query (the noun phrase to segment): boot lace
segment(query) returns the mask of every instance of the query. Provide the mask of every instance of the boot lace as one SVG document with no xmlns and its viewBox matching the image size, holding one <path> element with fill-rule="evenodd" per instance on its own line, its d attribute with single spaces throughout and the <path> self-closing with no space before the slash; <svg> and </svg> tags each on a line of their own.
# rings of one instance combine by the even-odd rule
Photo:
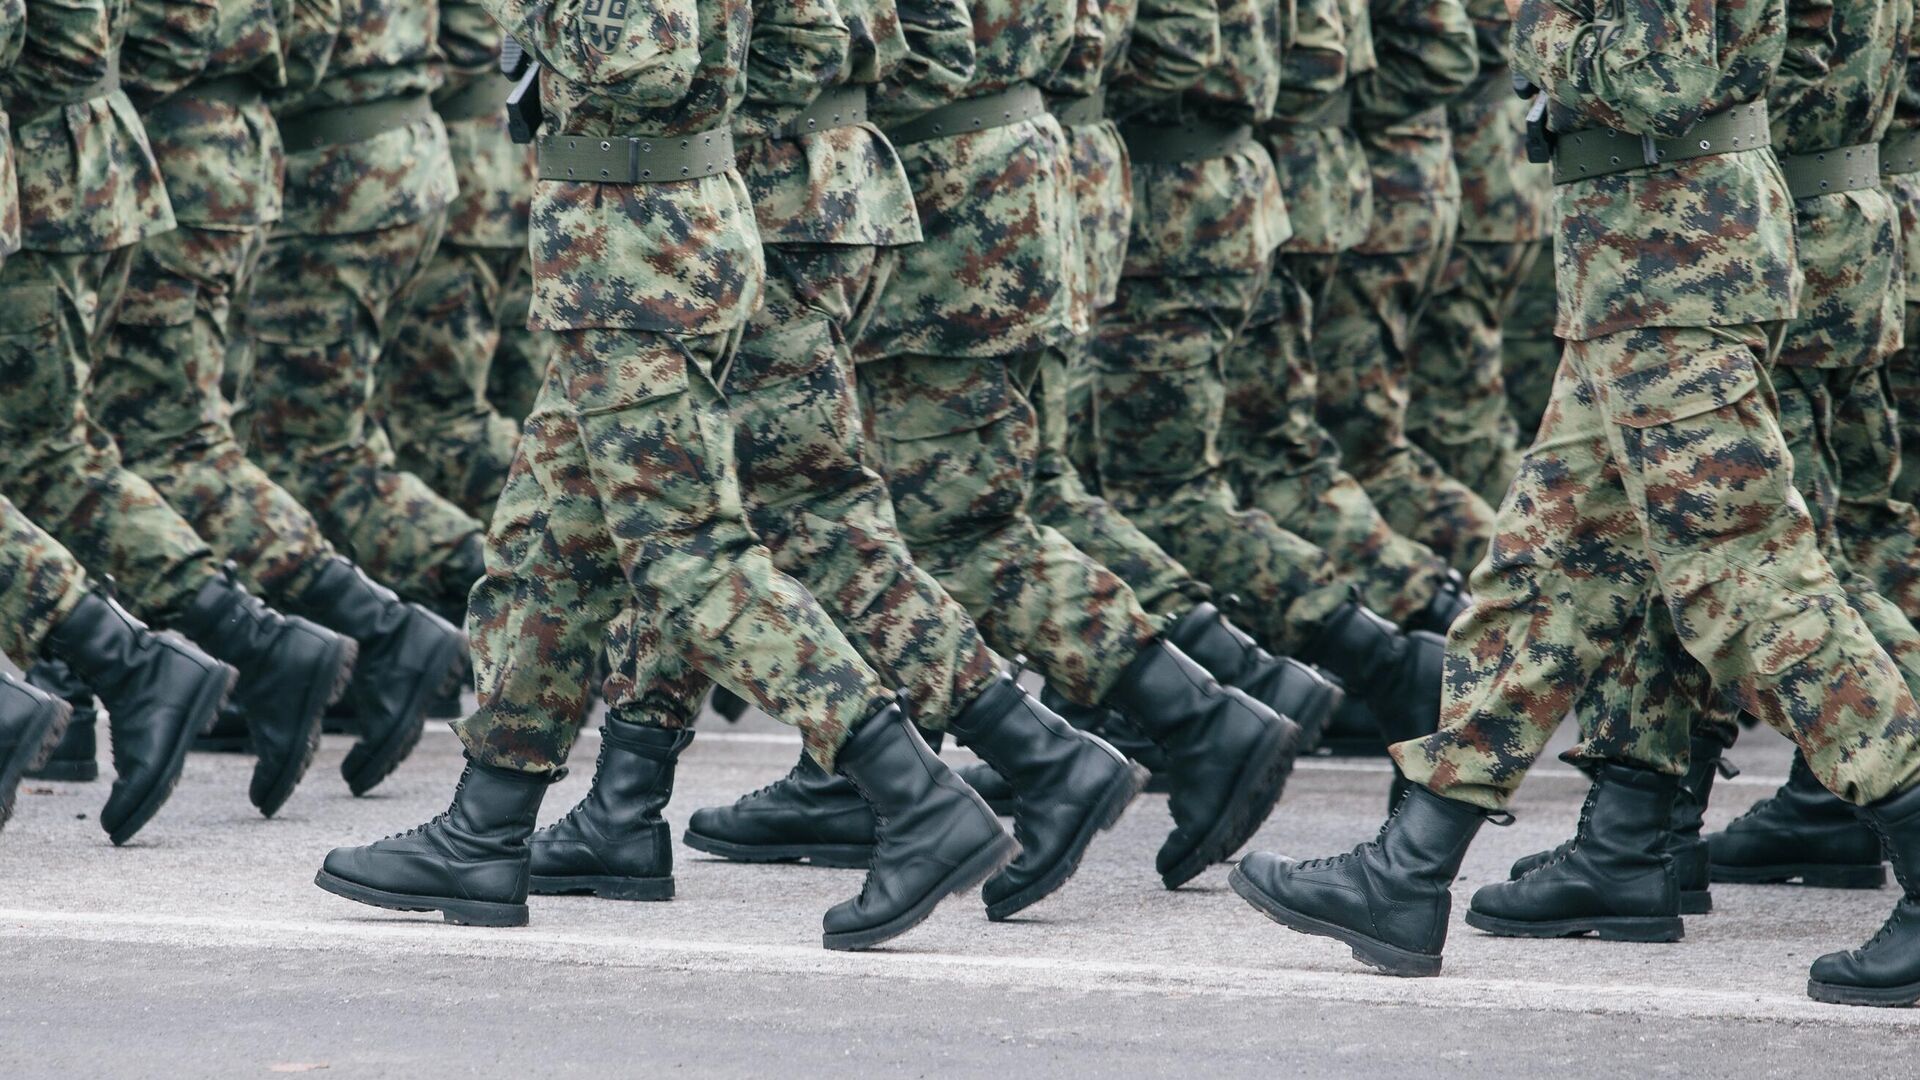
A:
<svg viewBox="0 0 1920 1080">
<path fill-rule="evenodd" d="M 401 832 L 389 835 L 385 840 L 392 840 L 408 838 L 421 834 L 438 826 L 449 818 L 464 786 L 466 774 L 463 772 L 447 809 L 437 814 L 425 822 L 414 826 Z"/>
</svg>

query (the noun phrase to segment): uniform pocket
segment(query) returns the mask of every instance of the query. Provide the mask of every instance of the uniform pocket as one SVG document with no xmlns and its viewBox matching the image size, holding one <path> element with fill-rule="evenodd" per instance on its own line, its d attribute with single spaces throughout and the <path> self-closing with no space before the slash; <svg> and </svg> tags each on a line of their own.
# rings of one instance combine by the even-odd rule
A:
<svg viewBox="0 0 1920 1080">
<path fill-rule="evenodd" d="M 588 415 L 616 412 L 653 400 L 683 393 L 688 389 L 690 353 L 686 345 L 672 335 L 640 331 L 586 330 L 565 333 L 557 360 L 568 399 L 577 413 Z"/>
<path fill-rule="evenodd" d="M 1632 341 L 1619 351 L 1620 360 L 1603 364 L 1589 374 L 1603 385 L 1608 419 L 1626 427 L 1644 429 L 1670 424 L 1730 406 L 1767 384 L 1758 359 L 1748 345 L 1717 340 L 1705 347 L 1671 339 L 1665 330 L 1632 331 Z M 1648 355 L 1666 358 L 1651 364 L 1643 362 Z M 1686 335 L 1710 333 L 1702 330 L 1679 331 Z"/>
</svg>

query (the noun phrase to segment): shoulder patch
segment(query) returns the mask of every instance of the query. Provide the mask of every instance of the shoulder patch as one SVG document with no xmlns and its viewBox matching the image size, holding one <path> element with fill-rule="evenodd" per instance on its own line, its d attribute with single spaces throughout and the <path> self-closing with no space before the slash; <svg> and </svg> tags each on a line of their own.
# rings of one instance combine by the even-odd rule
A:
<svg viewBox="0 0 1920 1080">
<path fill-rule="evenodd" d="M 631 0 L 586 0 L 581 12 L 585 38 L 590 45 L 602 52 L 610 52 L 617 46 L 622 37 Z"/>
</svg>

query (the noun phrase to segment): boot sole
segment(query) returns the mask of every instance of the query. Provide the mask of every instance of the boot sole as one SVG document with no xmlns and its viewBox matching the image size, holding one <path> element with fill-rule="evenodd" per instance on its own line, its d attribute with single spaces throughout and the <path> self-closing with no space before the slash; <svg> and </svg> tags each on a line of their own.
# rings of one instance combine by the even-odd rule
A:
<svg viewBox="0 0 1920 1080">
<path fill-rule="evenodd" d="M 1219 818 L 1195 847 L 1161 874 L 1164 887 L 1170 890 L 1179 888 L 1215 863 L 1222 862 L 1246 843 L 1265 821 L 1282 794 L 1297 757 L 1299 727 L 1285 718 L 1268 732 L 1235 779 L 1234 787 Z"/>
<path fill-rule="evenodd" d="M 28 773 L 35 771 L 44 765 L 62 738 L 72 715 L 71 703 L 54 697 L 33 715 L 21 741 L 6 761 L 0 763 L 0 829 L 9 821 L 14 808 L 18 786 Z"/>
<path fill-rule="evenodd" d="M 732 861 L 751 863 L 808 863 L 816 867 L 854 869 L 865 869 L 870 865 L 873 849 L 871 845 L 794 844 L 790 845 L 743 845 L 700 834 L 689 829 L 683 832 L 682 842 L 692 849 Z"/>
<path fill-rule="evenodd" d="M 1433 977 L 1440 974 L 1443 958 L 1438 954 L 1425 954 L 1399 948 L 1349 929 L 1293 910 L 1260 890 L 1237 866 L 1229 876 L 1229 883 L 1236 893 L 1271 920 L 1299 933 L 1330 938 L 1347 945 L 1356 960 L 1385 974 L 1400 977 Z"/>
<path fill-rule="evenodd" d="M 424 710 L 428 697 L 444 686 L 459 658 L 460 637 L 451 637 L 442 641 L 409 695 L 402 713 L 408 720 L 394 726 L 385 739 L 352 769 L 343 760 L 341 771 L 352 795 L 361 797 L 385 780 L 409 756 L 420 740 L 425 724 Z"/>
<path fill-rule="evenodd" d="M 197 736 L 211 724 L 238 680 L 238 671 L 230 666 L 221 665 L 206 671 L 192 700 L 186 723 L 182 725 L 170 750 L 166 765 L 156 783 L 117 828 L 108 831 L 110 840 L 116 846 L 123 845 L 148 823 L 170 797 L 179 782 L 187 754 Z"/>
<path fill-rule="evenodd" d="M 1842 1005 L 1890 1008 L 1911 1007 L 1920 1002 L 1920 981 L 1892 987 L 1865 987 L 1826 983 L 1810 979 L 1807 988 L 1808 997 L 1817 1002 Z"/>
<path fill-rule="evenodd" d="M 299 751 L 284 761 L 267 790 L 255 804 L 264 817 L 270 818 L 283 806 L 309 770 L 320 746 L 322 721 L 326 710 L 340 698 L 350 683 L 358 653 L 358 643 L 337 633 L 319 671 L 331 671 L 331 677 L 323 681 L 316 679 L 309 683 L 301 712 L 302 732 Z"/>
<path fill-rule="evenodd" d="M 1885 864 L 1844 866 L 1813 864 L 1781 864 L 1765 866 L 1732 866 L 1720 864 L 1709 864 L 1710 880 L 1715 883 L 1740 884 L 1795 884 L 1815 888 L 1866 890 L 1883 888 L 1886 882 Z"/>
<path fill-rule="evenodd" d="M 70 760 L 60 760 L 56 759 L 28 772 L 25 778 L 62 782 L 95 782 L 99 776 L 98 764 L 94 761 Z"/>
<path fill-rule="evenodd" d="M 1572 919 L 1537 921 L 1512 920 L 1486 915 L 1470 908 L 1463 918 L 1466 924 L 1495 936 L 1529 938 L 1562 938 L 1594 933 L 1603 941 L 1654 943 L 1676 942 L 1684 938 L 1684 921 L 1679 917 L 1616 917 L 1602 916 Z"/>
<path fill-rule="evenodd" d="M 1681 915 L 1697 915 L 1710 913 L 1714 910 L 1710 890 L 1681 891 Z"/>
<path fill-rule="evenodd" d="M 1087 850 L 1098 833 L 1108 830 L 1115 824 L 1144 787 L 1148 777 L 1147 770 L 1128 763 L 1114 779 L 1083 821 L 1073 841 L 1051 867 L 1027 886 L 1008 896 L 987 904 L 987 915 L 990 921 L 1002 921 L 1040 901 L 1058 889 L 1075 874 Z"/>
<path fill-rule="evenodd" d="M 940 902 L 955 894 L 975 887 L 1009 863 L 1019 851 L 1019 845 L 1012 837 L 1002 833 L 985 844 L 955 868 L 907 911 L 877 926 L 858 930 L 823 934 L 822 947 L 837 951 L 851 951 L 871 948 L 906 933 L 928 918 Z"/>
<path fill-rule="evenodd" d="M 485 927 L 514 927 L 527 925 L 529 918 L 527 905 L 466 900 L 390 892 L 369 887 L 337 877 L 321 869 L 316 875 L 315 884 L 320 888 L 343 898 L 383 909 L 414 912 L 439 911 L 447 923 Z"/>
<path fill-rule="evenodd" d="M 606 899 L 629 901 L 666 901 L 674 898 L 674 880 L 671 876 L 652 878 L 577 875 L 563 876 L 533 875 L 531 879 L 530 892 L 541 895 L 590 895 Z"/>
</svg>

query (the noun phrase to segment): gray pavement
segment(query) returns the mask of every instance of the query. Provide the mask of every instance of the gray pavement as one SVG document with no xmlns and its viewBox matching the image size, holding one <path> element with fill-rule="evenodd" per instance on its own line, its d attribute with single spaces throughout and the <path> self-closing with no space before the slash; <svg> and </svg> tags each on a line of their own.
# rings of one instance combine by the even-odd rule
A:
<svg viewBox="0 0 1920 1080">
<path fill-rule="evenodd" d="M 1894 893 L 1717 886 L 1715 914 L 1688 919 L 1688 939 L 1670 946 L 1488 938 L 1457 922 L 1467 896 L 1518 857 L 1568 835 L 1586 786 L 1576 772 L 1549 761 L 1526 784 L 1512 828 L 1483 830 L 1456 888 L 1456 918 L 1441 979 L 1397 980 L 1366 973 L 1339 944 L 1292 934 L 1260 918 L 1226 888 L 1224 867 L 1171 894 L 1158 886 L 1151 858 L 1169 825 L 1163 796 L 1143 796 L 1064 890 L 1011 923 L 988 924 L 974 897 L 951 900 L 928 923 L 880 953 L 839 955 L 818 948 L 820 913 L 859 888 L 858 872 L 729 864 L 677 850 L 678 899 L 653 905 L 536 897 L 529 928 L 482 931 L 354 905 L 316 890 L 310 878 L 329 846 L 365 841 L 421 822 L 444 806 L 460 764 L 457 741 L 435 724 L 414 757 L 370 798 L 351 799 L 336 773 L 348 740 L 330 736 L 307 781 L 276 820 L 261 821 L 245 801 L 246 758 L 195 754 L 175 798 L 130 847 L 113 850 L 93 819 L 107 786 L 29 782 L 0 844 L 0 1077 L 249 1076 L 324 1070 L 331 1076 L 649 1075 L 668 1068 L 690 1076 L 1117 1076 L 1208 1075 L 1900 1076 L 1920 1074 L 1920 1014 L 1816 1005 L 1804 997 L 1805 966 L 1818 953 L 1859 943 L 1880 924 Z M 1334 853 L 1371 836 L 1384 810 L 1384 763 L 1319 759 L 1302 764 L 1280 809 L 1251 845 L 1304 856 Z M 684 757 L 671 820 L 776 778 L 798 752 L 793 735 L 758 716 L 735 728 L 712 722 Z M 1709 826 L 1737 815 L 1785 776 L 1785 742 L 1758 731 L 1733 753 L 1744 775 L 1717 788 Z M 559 816 L 585 791 L 596 744 L 590 733 L 574 752 L 579 770 L 550 793 L 542 820 Z"/>
</svg>

